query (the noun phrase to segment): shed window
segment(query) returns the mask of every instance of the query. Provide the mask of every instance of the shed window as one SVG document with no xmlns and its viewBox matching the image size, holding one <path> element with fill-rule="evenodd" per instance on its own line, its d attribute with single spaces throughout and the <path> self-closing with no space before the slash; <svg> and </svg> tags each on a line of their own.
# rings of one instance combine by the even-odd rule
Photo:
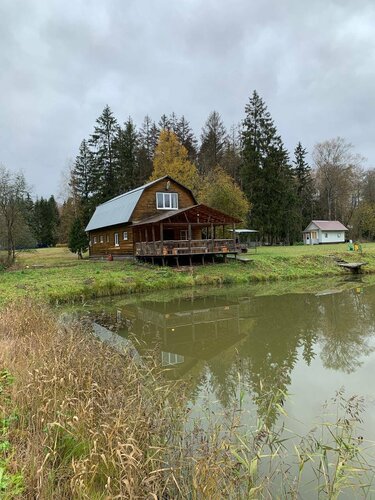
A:
<svg viewBox="0 0 375 500">
<path fill-rule="evenodd" d="M 97 238 L 98 237 L 94 236 L 93 241 L 94 244 L 98 243 L 97 242 Z"/>
<path fill-rule="evenodd" d="M 104 236 L 102 235 L 100 235 L 99 239 L 100 243 L 104 243 Z"/>
<path fill-rule="evenodd" d="M 339 239 L 341 237 L 341 233 L 338 233 L 337 236 Z"/>
<path fill-rule="evenodd" d="M 328 233 L 325 233 L 325 238 L 328 238 Z"/>
<path fill-rule="evenodd" d="M 164 209 L 169 210 L 178 209 L 178 193 L 163 193 L 159 192 L 157 193 L 156 194 L 156 199 L 157 209 Z"/>
<path fill-rule="evenodd" d="M 124 231 L 123 234 L 123 240 L 128 240 L 128 232 Z"/>
<path fill-rule="evenodd" d="M 119 246 L 119 235 L 118 233 L 114 233 L 114 242 L 115 246 Z"/>
</svg>

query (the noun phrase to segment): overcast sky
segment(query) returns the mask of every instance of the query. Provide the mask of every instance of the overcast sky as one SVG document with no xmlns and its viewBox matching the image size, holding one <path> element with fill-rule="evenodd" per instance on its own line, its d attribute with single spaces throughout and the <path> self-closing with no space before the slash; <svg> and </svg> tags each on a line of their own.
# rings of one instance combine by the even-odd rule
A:
<svg viewBox="0 0 375 500">
<path fill-rule="evenodd" d="M 375 1 L 369 0 L 130 0 L 0 0 L 0 162 L 13 170 L 23 170 L 36 195 L 58 194 L 60 173 L 77 153 L 80 142 L 92 132 L 95 120 L 108 102 L 121 124 L 130 114 L 138 126 L 147 113 L 157 122 L 162 113 L 184 114 L 198 135 L 211 110 L 219 110 L 227 127 L 242 120 L 246 103 L 254 88 L 263 97 L 287 147 L 292 150 L 299 139 L 310 151 L 316 142 L 340 135 L 355 145 L 356 151 L 367 157 L 367 166 L 375 166 L 374 118 L 375 114 Z"/>
</svg>

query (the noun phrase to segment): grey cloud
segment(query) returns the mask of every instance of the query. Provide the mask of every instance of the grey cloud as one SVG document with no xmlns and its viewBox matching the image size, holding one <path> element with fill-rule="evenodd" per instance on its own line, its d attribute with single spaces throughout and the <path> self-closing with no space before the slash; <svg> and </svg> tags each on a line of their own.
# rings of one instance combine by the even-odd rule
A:
<svg viewBox="0 0 375 500">
<path fill-rule="evenodd" d="M 77 152 L 81 140 L 91 133 L 95 121 L 106 103 L 110 105 L 121 122 L 131 115 L 139 125 L 147 112 L 157 121 L 162 113 L 186 114 L 198 136 L 209 112 L 215 108 L 221 113 L 228 127 L 242 119 L 245 105 L 253 89 L 257 89 L 264 98 L 286 144 L 291 150 L 299 139 L 311 150 L 315 142 L 339 135 L 354 143 L 357 151 L 367 157 L 369 166 L 375 166 L 375 149 L 372 138 L 372 126 L 375 104 L 372 98 L 375 67 L 375 40 L 372 34 L 375 18 L 375 6 L 371 0 L 359 2 L 326 0 L 307 2 L 296 0 L 256 2 L 252 0 L 181 0 L 177 1 L 131 0 L 80 0 L 68 3 L 61 0 L 2 0 L 0 7 L 0 63 L 3 70 L 0 75 L 0 162 L 13 169 L 23 169 L 36 194 L 42 195 L 57 192 L 61 169 Z"/>
</svg>

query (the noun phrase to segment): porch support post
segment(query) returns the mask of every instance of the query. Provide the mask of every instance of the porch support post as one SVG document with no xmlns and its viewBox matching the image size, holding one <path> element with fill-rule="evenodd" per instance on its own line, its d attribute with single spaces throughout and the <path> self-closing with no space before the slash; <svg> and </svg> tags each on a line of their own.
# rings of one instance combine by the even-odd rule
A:
<svg viewBox="0 0 375 500">
<path fill-rule="evenodd" d="M 211 251 L 214 252 L 214 227 L 212 223 L 211 224 Z"/>
<path fill-rule="evenodd" d="M 236 236 L 235 229 L 236 227 L 234 222 L 232 225 L 233 235 L 233 239 L 234 251 L 236 251 Z"/>
<path fill-rule="evenodd" d="M 191 244 L 192 236 L 191 225 L 189 222 L 188 227 L 188 240 L 189 254 L 191 254 Z"/>
<path fill-rule="evenodd" d="M 163 236 L 163 223 L 160 223 L 160 233 L 161 249 L 161 254 L 164 255 L 163 252 L 164 248 L 163 250 L 164 245 Z M 163 264 L 164 267 L 164 262 Z M 164 261 L 164 257 L 163 260 Z"/>
<path fill-rule="evenodd" d="M 155 228 L 153 224 L 152 227 L 152 231 L 153 247 L 153 253 L 155 256 L 156 251 L 155 242 Z"/>
</svg>

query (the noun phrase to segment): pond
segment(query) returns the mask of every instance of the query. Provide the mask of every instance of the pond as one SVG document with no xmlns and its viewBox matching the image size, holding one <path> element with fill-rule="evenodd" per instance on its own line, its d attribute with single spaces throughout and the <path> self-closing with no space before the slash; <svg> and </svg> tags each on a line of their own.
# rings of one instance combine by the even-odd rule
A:
<svg viewBox="0 0 375 500">
<path fill-rule="evenodd" d="M 343 387 L 346 396 L 362 395 L 365 402 L 362 431 L 366 439 L 375 440 L 374 384 L 375 360 L 375 284 L 367 277 L 345 281 L 329 280 L 325 281 L 253 285 L 244 287 L 174 291 L 109 300 L 87 304 L 84 309 L 98 324 L 115 332 L 132 343 L 133 349 L 141 357 L 152 353 L 163 366 L 168 368 L 167 377 L 185 380 L 189 395 L 189 410 L 193 416 L 200 416 L 208 401 L 222 415 L 238 402 L 238 388 L 239 380 L 246 393 L 244 403 L 253 415 L 264 418 L 269 409 L 269 396 L 278 392 L 284 395 L 283 407 L 288 417 L 288 425 L 295 432 L 303 434 L 311 429 L 322 414 L 322 404 L 335 396 L 336 391 Z"/>
</svg>

